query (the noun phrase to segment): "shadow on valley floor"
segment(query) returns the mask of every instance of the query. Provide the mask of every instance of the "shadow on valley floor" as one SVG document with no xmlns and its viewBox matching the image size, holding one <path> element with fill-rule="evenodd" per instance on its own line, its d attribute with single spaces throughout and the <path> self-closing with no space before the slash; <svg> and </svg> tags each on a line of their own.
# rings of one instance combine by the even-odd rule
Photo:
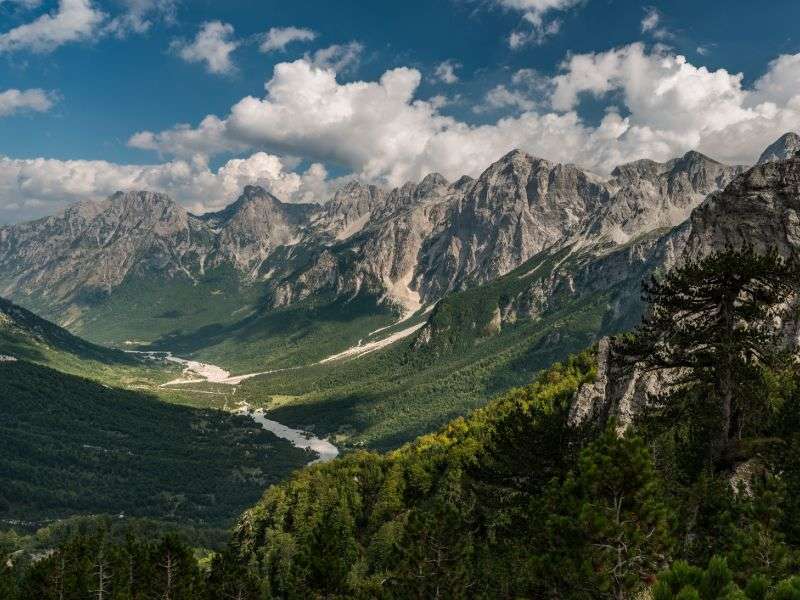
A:
<svg viewBox="0 0 800 600">
<path fill-rule="evenodd" d="M 242 510 L 256 501 L 268 485 L 278 482 L 309 460 L 307 453 L 265 431 L 250 418 L 218 410 L 189 408 L 162 402 L 155 396 L 114 388 L 22 361 L 0 363 L 0 507 L 0 520 L 20 519 L 33 523 L 83 514 L 106 514 L 151 517 L 170 522 L 204 528 L 227 528 Z"/>
<path fill-rule="evenodd" d="M 164 335 L 148 346 L 148 350 L 167 350 L 182 356 L 194 356 L 208 360 L 219 357 L 221 366 L 232 369 L 265 366 L 278 368 L 313 362 L 355 344 L 372 330 L 391 322 L 396 316 L 391 310 L 379 307 L 374 296 L 360 296 L 348 301 L 328 299 L 324 302 L 303 302 L 287 308 L 269 311 L 264 308 L 232 324 L 218 323 L 204 326 L 192 331 L 176 330 Z"/>
</svg>

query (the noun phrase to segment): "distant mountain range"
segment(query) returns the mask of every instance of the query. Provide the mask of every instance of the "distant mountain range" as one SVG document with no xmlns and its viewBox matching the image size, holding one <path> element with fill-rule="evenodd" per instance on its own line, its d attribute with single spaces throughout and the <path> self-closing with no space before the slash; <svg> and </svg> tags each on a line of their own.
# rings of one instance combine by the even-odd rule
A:
<svg viewBox="0 0 800 600">
<path fill-rule="evenodd" d="M 559 255 L 564 267 L 501 300 L 492 310 L 498 325 L 524 317 L 533 318 L 554 301 L 556 289 L 571 288 L 573 294 L 618 283 L 627 277 L 631 262 L 654 263 L 667 260 L 681 242 L 681 227 L 706 197 L 725 188 L 747 167 L 725 165 L 694 151 L 662 164 L 644 159 L 619 166 L 606 179 L 572 165 L 554 164 L 515 150 L 488 167 L 478 179 L 464 177 L 452 183 L 437 174 L 392 190 L 351 181 L 324 204 L 288 204 L 258 187 L 246 187 L 241 197 L 223 211 L 195 217 L 165 195 L 142 191 L 115 194 L 103 202 L 79 202 L 56 216 L 0 228 L 0 294 L 96 341 L 116 345 L 132 341 L 152 342 L 174 334 L 202 336 L 207 327 L 226 325 L 306 303 L 341 303 L 364 297 L 379 310 L 410 314 L 431 307 L 449 294 L 486 285 L 537 259 Z M 764 151 L 760 164 L 793 156 L 800 147 L 800 137 L 789 132 Z"/>
</svg>

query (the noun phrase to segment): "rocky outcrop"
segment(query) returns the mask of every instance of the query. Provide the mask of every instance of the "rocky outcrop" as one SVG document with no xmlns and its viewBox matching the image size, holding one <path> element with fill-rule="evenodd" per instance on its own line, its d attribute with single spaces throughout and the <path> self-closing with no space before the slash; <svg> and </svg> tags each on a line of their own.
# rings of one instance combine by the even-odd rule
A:
<svg viewBox="0 0 800 600">
<path fill-rule="evenodd" d="M 751 243 L 758 251 L 774 248 L 787 259 L 800 260 L 800 157 L 788 160 L 762 163 L 734 179 L 723 191 L 711 195 L 692 213 L 690 221 L 682 229 L 684 233 L 674 238 L 672 252 L 663 256 L 662 268 L 667 269 L 683 260 L 699 258 L 729 245 L 735 247 Z M 575 398 L 570 417 L 573 424 L 594 420 L 605 421 L 612 418 L 622 427 L 627 426 L 650 397 L 664 393 L 674 382 L 676 374 L 670 371 L 644 372 L 639 367 L 626 365 L 626 357 L 615 354 L 612 343 L 606 339 L 599 345 L 597 381 L 582 387 Z M 790 318 L 781 325 L 786 332 L 789 343 L 800 346 L 800 325 Z M 796 299 L 788 299 L 789 304 L 796 304 Z"/>
<path fill-rule="evenodd" d="M 700 257 L 714 249 L 723 248 L 727 245 L 739 246 L 748 242 L 760 251 L 773 246 L 786 258 L 800 258 L 800 157 L 789 160 L 764 163 L 750 170 L 730 184 L 724 191 L 710 196 L 691 216 L 691 234 L 687 243 L 687 256 Z"/>
<path fill-rule="evenodd" d="M 361 231 L 366 225 L 374 213 L 384 207 L 386 200 L 387 192 L 383 189 L 373 185 L 365 185 L 357 181 L 352 181 L 336 191 L 334 195 L 313 218 L 313 226 L 316 233 L 322 236 L 329 236 L 335 240 L 345 240 Z"/>
<path fill-rule="evenodd" d="M 512 270 L 547 247 L 576 235 L 592 215 L 608 202 L 609 194 L 603 183 L 572 165 L 556 165 L 515 150 L 490 167 L 466 191 L 463 198 L 453 205 L 449 212 L 446 227 L 426 241 L 424 253 L 415 278 L 421 296 L 427 300 L 434 299 L 449 291 L 489 281 Z"/>
<path fill-rule="evenodd" d="M 319 207 L 307 204 L 289 204 L 283 203 L 271 194 L 259 187 L 247 186 L 239 199 L 223 211 L 204 215 L 200 218 L 212 228 L 216 234 L 212 264 L 229 263 L 252 279 L 257 278 L 261 266 L 277 247 L 297 244 L 301 239 L 310 216 Z"/>
<path fill-rule="evenodd" d="M 643 233 L 662 228 L 671 228 L 684 222 L 708 194 L 721 190 L 739 174 L 744 171 L 746 167 L 725 165 L 696 152 L 689 152 L 682 157 L 664 163 L 642 160 L 620 166 L 613 171 L 609 185 L 613 192 L 613 198 L 597 221 L 591 225 L 591 233 L 595 235 L 602 234 L 619 243 L 623 243 Z"/>
<path fill-rule="evenodd" d="M 312 267 L 306 270 L 290 283 L 285 281 L 276 287 L 273 294 L 273 306 L 277 308 L 286 306 L 296 302 L 301 301 L 316 293 L 330 289 L 336 290 L 339 279 L 339 271 L 337 262 L 332 253 L 326 250 L 314 260 Z"/>
<path fill-rule="evenodd" d="M 585 384 L 579 388 L 570 410 L 569 421 L 572 426 L 579 426 L 589 422 L 602 424 L 613 421 L 618 431 L 622 432 L 630 426 L 652 398 L 656 397 L 672 387 L 678 379 L 678 373 L 673 370 L 647 371 L 640 365 L 628 364 L 625 357 L 616 353 L 613 340 L 609 338 L 604 338 L 598 343 L 597 358 L 597 375 L 594 382 Z"/>
</svg>

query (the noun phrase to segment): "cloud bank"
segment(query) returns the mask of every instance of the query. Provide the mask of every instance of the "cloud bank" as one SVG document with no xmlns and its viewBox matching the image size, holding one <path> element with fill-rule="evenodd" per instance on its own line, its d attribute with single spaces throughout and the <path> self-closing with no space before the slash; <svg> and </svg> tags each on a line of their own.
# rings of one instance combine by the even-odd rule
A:
<svg viewBox="0 0 800 600">
<path fill-rule="evenodd" d="M 221 209 L 236 198 L 247 184 L 260 185 L 282 199 L 293 202 L 313 202 L 329 193 L 326 170 L 321 164 L 312 164 L 303 174 L 288 170 L 285 160 L 259 151 L 245 159 L 232 159 L 213 172 L 203 161 L 176 160 L 156 165 L 119 165 L 104 161 L 36 159 L 16 159 L 0 156 L 0 198 L 5 199 L 0 206 L 0 223 L 46 215 L 73 202 L 88 199 L 100 200 L 119 190 L 156 190 L 165 192 L 191 210 L 198 213 Z"/>
<path fill-rule="evenodd" d="M 513 106 L 521 112 L 487 125 L 475 126 L 440 113 L 440 104 L 415 97 L 422 77 L 416 69 L 400 68 L 387 71 L 378 81 L 338 82 L 335 71 L 306 59 L 277 65 L 262 98 L 247 96 L 234 105 L 226 117 L 208 116 L 196 127 L 179 126 L 162 132 L 140 132 L 131 138 L 130 145 L 180 157 L 215 154 L 230 149 L 257 149 L 280 154 L 289 154 L 346 167 L 362 178 L 395 186 L 435 170 L 453 178 L 465 173 L 473 175 L 506 152 L 516 147 L 551 160 L 573 162 L 605 174 L 618 164 L 646 156 L 661 161 L 697 148 L 718 159 L 739 163 L 751 163 L 763 147 L 787 130 L 800 127 L 800 55 L 784 55 L 774 60 L 750 90 L 742 86 L 743 75 L 690 64 L 685 57 L 637 43 L 604 52 L 569 56 L 553 78 L 541 78 L 531 71 L 515 73 L 509 87 L 491 91 L 488 100 L 494 107 Z M 607 104 L 605 116 L 597 123 L 589 123 L 580 117 L 581 98 L 589 96 Z"/>
<path fill-rule="evenodd" d="M 245 183 L 261 183 L 285 200 L 326 200 L 331 184 L 323 165 L 334 166 L 366 181 L 395 186 L 436 171 L 453 180 L 463 174 L 474 176 L 514 147 L 556 162 L 571 162 L 605 175 L 618 164 L 641 158 L 665 161 L 694 148 L 724 162 L 752 164 L 762 150 L 786 131 L 800 130 L 800 54 L 778 56 L 750 86 L 743 85 L 743 75 L 695 64 L 661 46 L 650 47 L 637 43 L 601 52 L 569 55 L 550 78 L 526 68 L 510 76 L 507 84 L 495 87 L 481 102 L 482 110 L 497 110 L 504 116 L 478 126 L 445 114 L 447 105 L 437 98 L 419 98 L 422 73 L 406 66 L 389 70 L 377 79 L 342 82 L 333 58 L 343 50 L 315 53 L 297 61 L 277 63 L 261 97 L 247 96 L 235 103 L 225 115 L 209 115 L 195 125 L 182 124 L 162 131 L 140 131 L 131 137 L 128 145 L 169 158 L 169 163 L 144 167 L 82 161 L 22 161 L 5 158 L 0 169 L 0 197 L 13 199 L 5 214 L 35 213 L 37 203 L 59 203 L 83 197 L 101 197 L 115 190 L 141 187 L 166 191 L 196 211 L 215 209 L 232 200 Z M 606 107 L 599 119 L 589 120 L 581 115 L 585 99 Z M 302 173 L 292 172 L 287 156 L 299 157 L 315 165 Z M 249 158 L 230 160 L 214 172 L 207 166 L 211 161 L 253 153 Z"/>
</svg>

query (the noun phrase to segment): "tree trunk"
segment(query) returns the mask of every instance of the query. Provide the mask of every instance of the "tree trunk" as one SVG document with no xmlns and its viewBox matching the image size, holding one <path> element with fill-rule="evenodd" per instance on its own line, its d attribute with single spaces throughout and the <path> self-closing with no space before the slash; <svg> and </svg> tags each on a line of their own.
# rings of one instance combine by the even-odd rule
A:
<svg viewBox="0 0 800 600">
<path fill-rule="evenodd" d="M 721 425 L 716 459 L 723 458 L 728 449 L 730 439 L 732 410 L 734 395 L 735 377 L 732 354 L 735 336 L 734 303 L 738 293 L 738 289 L 736 294 L 724 299 L 722 305 L 722 315 L 725 339 L 722 346 L 723 350 L 722 355 L 717 357 L 720 362 L 718 366 L 718 392 L 720 396 L 720 411 Z"/>
<path fill-rule="evenodd" d="M 733 374 L 730 367 L 726 367 L 721 374 L 720 383 L 721 421 L 720 437 L 718 442 L 720 457 L 727 452 L 730 440 L 732 409 L 734 390 Z"/>
</svg>

